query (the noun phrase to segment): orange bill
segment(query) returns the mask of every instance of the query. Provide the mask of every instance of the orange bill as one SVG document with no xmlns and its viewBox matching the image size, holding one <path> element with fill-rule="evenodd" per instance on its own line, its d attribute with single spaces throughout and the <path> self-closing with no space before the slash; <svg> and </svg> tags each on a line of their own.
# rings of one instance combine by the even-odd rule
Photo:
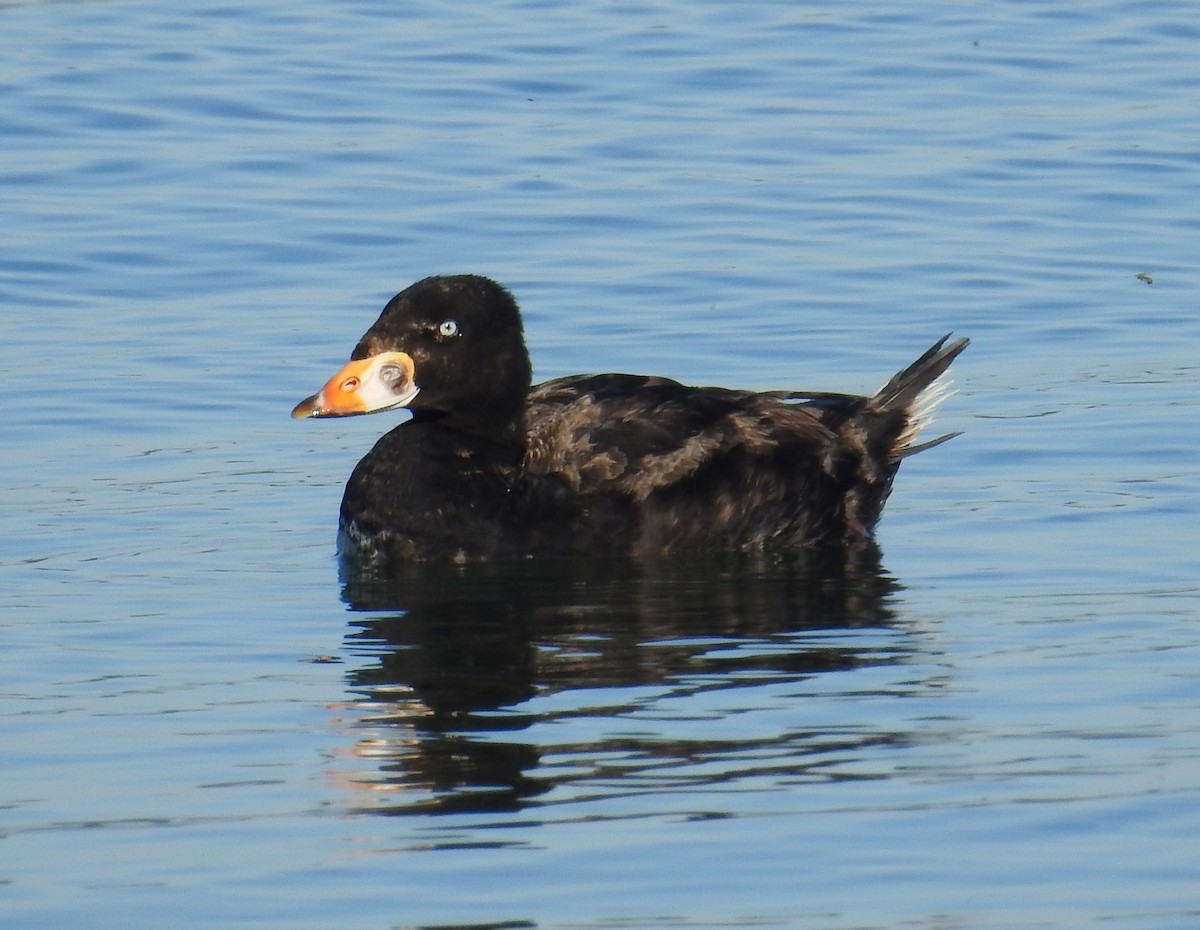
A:
<svg viewBox="0 0 1200 930">
<path fill-rule="evenodd" d="M 291 414 L 293 418 L 346 416 L 365 414 L 405 406 L 415 397 L 419 390 L 414 378 L 415 366 L 411 357 L 405 352 L 392 351 L 350 362 L 329 380 L 320 391 L 297 404 Z"/>
</svg>

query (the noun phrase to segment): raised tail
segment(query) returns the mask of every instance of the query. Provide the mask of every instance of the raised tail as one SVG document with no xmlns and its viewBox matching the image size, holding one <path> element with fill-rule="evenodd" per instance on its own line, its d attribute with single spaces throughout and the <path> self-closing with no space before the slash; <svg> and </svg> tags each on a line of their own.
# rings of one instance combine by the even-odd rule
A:
<svg viewBox="0 0 1200 930">
<path fill-rule="evenodd" d="M 950 365 L 969 343 L 965 337 L 948 344 L 949 333 L 910 365 L 898 373 L 871 397 L 857 399 L 858 403 L 836 428 L 847 449 L 854 451 L 855 476 L 843 499 L 848 538 L 852 540 L 871 536 L 888 497 L 896 472 L 904 458 L 947 441 L 958 434 L 952 433 L 922 442 L 917 442 L 920 433 L 930 422 L 937 405 L 950 394 L 949 381 L 944 377 Z"/>
<path fill-rule="evenodd" d="M 953 393 L 949 379 L 944 377 L 950 365 L 969 343 L 969 339 L 961 338 L 947 345 L 951 333 L 943 337 L 913 363 L 898 373 L 868 400 L 868 409 L 879 414 L 902 414 L 904 426 L 890 442 L 891 460 L 898 463 L 902 459 L 945 442 L 960 433 L 950 433 L 917 444 L 916 439 L 932 420 L 939 404 Z"/>
<path fill-rule="evenodd" d="M 952 334 L 946 334 L 911 364 L 895 375 L 873 396 L 815 392 L 769 392 L 772 396 L 784 401 L 798 402 L 815 414 L 825 428 L 837 437 L 834 454 L 828 460 L 828 474 L 843 486 L 843 512 L 848 540 L 859 542 L 872 535 L 903 459 L 952 439 L 959 433 L 950 433 L 918 443 L 922 430 L 928 426 L 938 405 L 951 394 L 949 379 L 944 377 L 950 365 L 970 342 L 964 337 L 948 344 Z"/>
</svg>

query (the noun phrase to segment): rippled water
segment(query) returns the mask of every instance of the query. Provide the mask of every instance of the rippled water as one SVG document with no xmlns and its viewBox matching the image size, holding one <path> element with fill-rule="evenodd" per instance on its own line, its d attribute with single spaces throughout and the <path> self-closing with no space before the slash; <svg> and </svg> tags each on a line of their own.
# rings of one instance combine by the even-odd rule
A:
<svg viewBox="0 0 1200 930">
<path fill-rule="evenodd" d="M 99 2 L 0 3 L 0 296 L 5 407 L 0 458 L 0 735 L 0 917 L 6 927 L 664 927 L 1193 928 L 1200 917 L 1200 724 L 1196 416 L 1200 403 L 1198 9 L 1191 3 L 925 5 L 721 3 L 211 5 Z M 882 562 L 848 566 L 726 558 L 631 565 L 608 561 L 408 572 L 389 579 L 340 578 L 332 553 L 337 504 L 348 470 L 392 418 L 292 423 L 288 409 L 327 378 L 392 293 L 429 272 L 490 273 L 521 298 L 538 376 L 622 369 L 745 387 L 868 391 L 950 329 L 973 337 L 938 423 L 965 435 L 905 464 L 881 529 Z"/>
</svg>

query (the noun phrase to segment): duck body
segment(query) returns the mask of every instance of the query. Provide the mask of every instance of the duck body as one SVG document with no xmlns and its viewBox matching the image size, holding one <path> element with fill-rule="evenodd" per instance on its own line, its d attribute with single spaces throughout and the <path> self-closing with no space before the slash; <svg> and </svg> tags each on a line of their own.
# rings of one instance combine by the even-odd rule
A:
<svg viewBox="0 0 1200 930">
<path fill-rule="evenodd" d="M 394 297 L 355 349 L 350 363 L 319 392 L 296 406 L 292 416 L 339 416 L 407 406 L 414 416 L 384 435 L 355 468 L 346 486 L 339 518 L 343 554 L 364 560 L 471 560 L 584 554 L 648 556 L 703 550 L 782 550 L 869 544 L 901 459 L 951 437 L 915 442 L 940 396 L 939 379 L 968 342 L 943 339 L 874 395 L 748 391 L 689 386 L 654 376 L 611 374 L 558 378 L 533 387 L 517 303 L 500 285 L 477 275 L 426 278 Z"/>
</svg>

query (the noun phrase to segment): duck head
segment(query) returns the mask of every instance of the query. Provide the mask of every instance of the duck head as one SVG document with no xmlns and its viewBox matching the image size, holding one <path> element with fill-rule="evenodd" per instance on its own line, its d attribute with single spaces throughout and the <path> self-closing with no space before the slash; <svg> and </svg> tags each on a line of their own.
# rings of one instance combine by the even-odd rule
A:
<svg viewBox="0 0 1200 930">
<path fill-rule="evenodd" d="M 428 277 L 394 296 L 354 349 L 350 361 L 319 390 L 292 409 L 293 418 L 358 415 L 405 407 L 417 418 L 438 418 L 450 425 L 488 432 L 520 422 L 531 381 L 531 370 L 518 306 L 509 292 L 491 279 L 474 275 Z"/>
</svg>

